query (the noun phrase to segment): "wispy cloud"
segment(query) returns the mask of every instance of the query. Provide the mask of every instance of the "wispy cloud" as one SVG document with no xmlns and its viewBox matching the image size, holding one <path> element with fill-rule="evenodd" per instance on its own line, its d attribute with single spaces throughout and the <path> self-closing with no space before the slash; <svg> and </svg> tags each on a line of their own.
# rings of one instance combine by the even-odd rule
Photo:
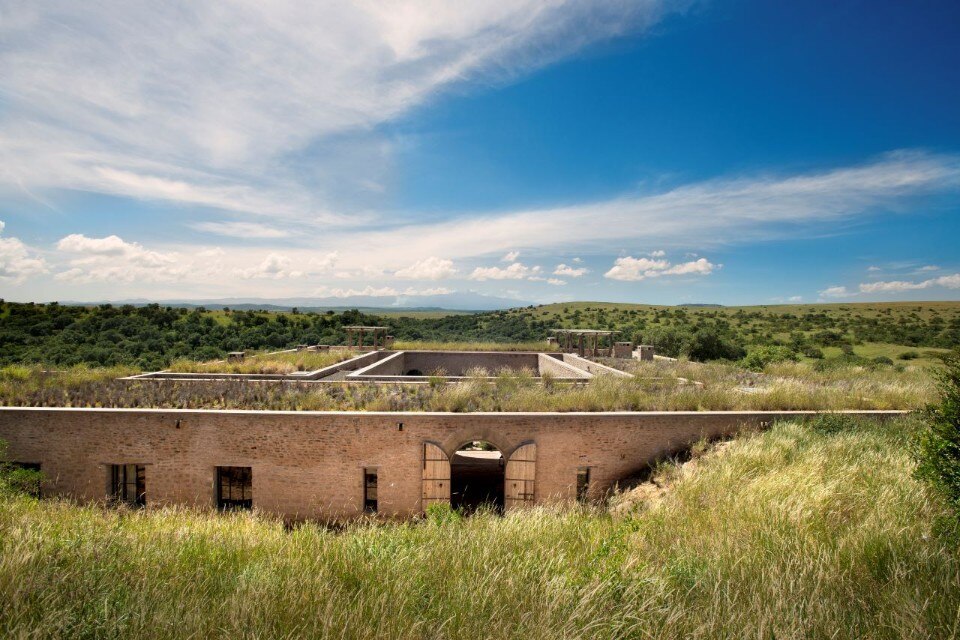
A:
<svg viewBox="0 0 960 640">
<path fill-rule="evenodd" d="M 918 196 L 960 190 L 960 157 L 912 152 L 896 152 L 865 164 L 800 175 L 774 177 L 764 176 L 720 179 L 678 187 L 663 193 L 621 198 L 565 207 L 521 211 L 497 215 L 473 215 L 442 223 L 401 226 L 384 232 L 334 234 L 329 240 L 338 242 L 362 242 L 368 252 L 382 260 L 398 261 L 400 255 L 434 255 L 442 247 L 441 257 L 458 258 L 493 255 L 519 247 L 539 251 L 576 247 L 581 249 L 608 246 L 611 241 L 686 246 L 702 246 L 763 240 L 789 233 L 795 236 L 802 226 L 844 220 L 881 211 L 906 211 L 905 205 Z"/>
<path fill-rule="evenodd" d="M 950 289 L 960 289 L 960 272 L 955 274 L 932 278 L 920 281 L 881 281 L 869 283 L 860 283 L 859 288 L 860 293 L 888 293 L 927 289 L 934 287 L 942 287 Z"/>
<path fill-rule="evenodd" d="M 189 224 L 190 227 L 196 230 L 208 233 L 230 237 L 255 239 L 274 238 L 282 238 L 290 236 L 290 232 L 265 224 L 252 222 L 230 221 L 220 221 L 218 222 L 202 222 Z"/>
<path fill-rule="evenodd" d="M 542 66 L 595 42 L 646 28 L 668 12 L 685 7 L 687 0 L 592 0 L 587 2 L 524 0 L 502 3 L 467 0 L 458 3 L 320 1 L 306 5 L 292 1 L 211 3 L 188 2 L 90 4 L 55 0 L 42 3 L 19 3 L 5 9 L 0 26 L 0 65 L 4 70 L 4 107 L 0 122 L 0 181 L 18 185 L 78 189 L 195 204 L 261 215 L 286 215 L 348 223 L 350 218 L 333 215 L 313 188 L 322 173 L 334 174 L 327 186 L 342 181 L 343 154 L 329 161 L 324 172 L 298 166 L 298 153 L 318 140 L 345 135 L 369 135 L 375 126 L 420 105 L 448 86 L 473 79 L 500 80 Z M 349 165 L 359 168 L 383 162 L 380 144 L 372 144 L 368 156 Z M 381 183 L 367 171 L 349 177 L 361 191 Z"/>
</svg>

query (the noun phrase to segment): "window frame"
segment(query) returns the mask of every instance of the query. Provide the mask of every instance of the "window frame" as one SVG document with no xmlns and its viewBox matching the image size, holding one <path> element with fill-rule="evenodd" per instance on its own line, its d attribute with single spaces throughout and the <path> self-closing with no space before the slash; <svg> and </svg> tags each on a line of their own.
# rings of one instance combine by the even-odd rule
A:
<svg viewBox="0 0 960 640">
<path fill-rule="evenodd" d="M 142 508 L 146 506 L 146 482 L 145 473 L 146 465 L 135 463 L 109 464 L 109 497 L 111 502 L 115 504 L 123 504 L 133 508 Z"/>
<path fill-rule="evenodd" d="M 365 467 L 363 470 L 363 512 L 373 514 L 378 513 L 379 504 L 378 501 L 378 493 L 379 475 L 377 467 Z M 370 481 L 371 477 L 373 480 L 372 485 Z M 372 498 L 371 495 L 371 488 L 372 490 Z"/>
<path fill-rule="evenodd" d="M 251 466 L 216 466 L 215 471 L 215 492 L 217 508 L 222 511 L 239 510 L 253 510 L 253 475 Z M 224 480 L 227 484 L 228 496 L 224 497 Z"/>
</svg>

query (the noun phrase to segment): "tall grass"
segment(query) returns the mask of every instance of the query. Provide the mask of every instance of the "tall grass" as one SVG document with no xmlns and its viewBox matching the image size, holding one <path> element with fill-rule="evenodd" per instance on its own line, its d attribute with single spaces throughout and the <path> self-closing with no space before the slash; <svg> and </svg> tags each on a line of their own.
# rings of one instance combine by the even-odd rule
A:
<svg viewBox="0 0 960 640">
<path fill-rule="evenodd" d="M 443 342 L 421 341 L 395 341 L 393 349 L 398 350 L 454 351 L 521 351 L 525 352 L 529 351 L 542 352 L 558 351 L 559 347 L 543 341 L 520 342 L 514 343 L 492 342 Z"/>
<path fill-rule="evenodd" d="M 287 374 L 299 371 L 312 371 L 326 367 L 356 356 L 356 351 L 338 349 L 325 351 L 303 351 L 257 354 L 250 356 L 239 362 L 232 362 L 223 360 L 204 362 L 182 359 L 174 361 L 168 370 L 180 373 L 225 373 L 248 374 Z"/>
<path fill-rule="evenodd" d="M 276 521 L 259 515 L 223 515 L 185 510 L 109 511 L 62 502 L 0 497 L 0 635 L 11 637 L 468 638 L 936 638 L 956 635 L 960 594 L 960 551 L 932 533 L 930 523 L 943 509 L 911 475 L 911 463 L 904 446 L 911 424 L 900 420 L 882 425 L 845 423 L 835 430 L 792 422 L 737 441 L 683 470 L 665 468 L 659 481 L 669 488 L 657 502 L 636 502 L 614 517 L 600 508 L 546 507 L 507 516 L 442 517 L 407 523 L 361 522 L 336 532 L 309 523 L 289 531 Z"/>
<path fill-rule="evenodd" d="M 44 373 L 37 369 L 17 367 L 0 370 L 0 406 L 130 407 L 305 410 L 482 411 L 803 410 L 872 409 L 916 409 L 936 398 L 935 384 L 926 370 L 907 366 L 901 372 L 891 367 L 871 369 L 851 365 L 818 371 L 814 365 L 794 363 L 767 366 L 767 374 L 756 374 L 732 365 L 687 363 L 632 363 L 625 365 L 635 374 L 634 378 L 599 376 L 585 384 L 569 385 L 546 379 L 541 385 L 529 371 L 498 371 L 490 381 L 476 371 L 459 384 L 448 384 L 443 375 L 431 376 L 428 385 L 333 383 L 294 383 L 274 384 L 245 381 L 121 381 L 114 378 L 130 372 L 120 369 L 97 370 L 80 368 L 58 373 Z M 702 386 L 685 383 L 676 376 L 702 382 Z"/>
</svg>

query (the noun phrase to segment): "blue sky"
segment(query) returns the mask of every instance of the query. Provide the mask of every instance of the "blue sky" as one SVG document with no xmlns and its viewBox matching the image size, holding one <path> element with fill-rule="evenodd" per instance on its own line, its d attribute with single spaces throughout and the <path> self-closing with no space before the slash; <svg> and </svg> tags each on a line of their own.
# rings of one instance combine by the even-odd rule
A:
<svg viewBox="0 0 960 640">
<path fill-rule="evenodd" d="M 777 302 L 958 299 L 960 295 L 960 64 L 960 5 L 954 2 L 700 2 L 676 1 L 317 3 L 307 10 L 295 3 L 31 4 L 0 2 L 0 296 L 12 300 L 348 296 L 364 293 L 395 300 L 405 295 L 471 291 L 538 302 L 584 299 L 660 303 L 767 304 Z"/>
</svg>

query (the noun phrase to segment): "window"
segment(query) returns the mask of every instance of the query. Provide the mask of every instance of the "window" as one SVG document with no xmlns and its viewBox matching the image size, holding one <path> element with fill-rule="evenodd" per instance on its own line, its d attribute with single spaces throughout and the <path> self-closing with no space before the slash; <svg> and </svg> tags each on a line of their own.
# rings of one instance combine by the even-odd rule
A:
<svg viewBox="0 0 960 640">
<path fill-rule="evenodd" d="M 110 465 L 110 496 L 113 501 L 135 507 L 141 507 L 145 505 L 145 465 L 129 464 L 122 465 Z"/>
<path fill-rule="evenodd" d="M 369 513 L 376 513 L 378 510 L 378 500 L 377 496 L 378 476 L 376 468 L 366 468 L 364 471 L 364 510 Z"/>
<path fill-rule="evenodd" d="M 12 472 L 11 477 L 11 481 L 15 487 L 37 498 L 41 497 L 41 486 L 42 480 L 40 463 L 28 462 L 15 462 L 8 463 L 9 467 Z"/>
<path fill-rule="evenodd" d="M 580 467 L 577 472 L 576 497 L 577 501 L 581 503 L 587 502 L 589 489 L 590 477 L 590 467 Z"/>
<path fill-rule="evenodd" d="M 252 467 L 217 467 L 217 505 L 221 510 L 242 509 L 252 509 Z"/>
</svg>

